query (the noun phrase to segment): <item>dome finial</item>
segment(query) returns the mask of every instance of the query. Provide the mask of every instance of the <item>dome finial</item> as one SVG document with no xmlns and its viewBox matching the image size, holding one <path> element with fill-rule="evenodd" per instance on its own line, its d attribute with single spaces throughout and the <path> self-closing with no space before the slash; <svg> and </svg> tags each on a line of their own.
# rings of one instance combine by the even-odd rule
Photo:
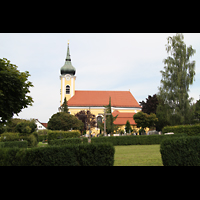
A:
<svg viewBox="0 0 200 200">
<path fill-rule="evenodd" d="M 69 45 L 69 40 L 68 40 L 67 55 L 66 57 L 64 66 L 61 68 L 61 75 L 69 74 L 74 75 L 75 75 L 76 70 L 72 65 L 70 56 Z"/>
</svg>

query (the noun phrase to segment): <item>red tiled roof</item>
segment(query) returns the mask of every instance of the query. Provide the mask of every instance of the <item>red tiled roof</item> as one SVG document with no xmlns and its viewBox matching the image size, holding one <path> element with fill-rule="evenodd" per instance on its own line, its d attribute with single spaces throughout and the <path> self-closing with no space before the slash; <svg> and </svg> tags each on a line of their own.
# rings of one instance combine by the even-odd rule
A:
<svg viewBox="0 0 200 200">
<path fill-rule="evenodd" d="M 40 123 L 46 128 L 47 128 L 48 123 Z"/>
<path fill-rule="evenodd" d="M 114 107 L 137 107 L 141 108 L 141 107 L 133 96 L 130 91 L 75 91 L 75 95 L 70 99 L 68 101 L 68 106 L 70 107 L 93 106 L 100 107 L 108 105 L 109 101 L 109 97 L 111 97 L 111 106 Z"/>
<path fill-rule="evenodd" d="M 117 125 L 125 125 L 127 121 L 128 119 L 131 125 L 136 125 L 135 120 L 134 122 L 133 115 L 136 113 L 132 113 L 120 112 L 116 110 L 112 113 L 114 117 L 115 116 L 118 115 L 117 119 L 114 121 L 114 124 Z"/>
</svg>

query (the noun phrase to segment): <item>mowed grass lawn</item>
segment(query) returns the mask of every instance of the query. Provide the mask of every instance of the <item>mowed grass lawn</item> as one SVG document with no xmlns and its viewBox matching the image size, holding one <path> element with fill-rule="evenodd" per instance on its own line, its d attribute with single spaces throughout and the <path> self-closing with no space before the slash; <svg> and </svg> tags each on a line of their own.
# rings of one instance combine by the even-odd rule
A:
<svg viewBox="0 0 200 200">
<path fill-rule="evenodd" d="M 160 149 L 160 145 L 130 145 L 125 146 L 115 146 L 114 165 L 115 166 L 163 166 L 161 158 Z"/>
</svg>

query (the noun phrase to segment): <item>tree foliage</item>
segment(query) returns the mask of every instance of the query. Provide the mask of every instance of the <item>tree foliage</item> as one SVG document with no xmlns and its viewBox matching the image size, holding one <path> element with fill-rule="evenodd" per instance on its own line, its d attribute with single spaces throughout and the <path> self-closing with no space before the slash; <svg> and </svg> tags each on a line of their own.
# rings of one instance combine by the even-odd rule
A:
<svg viewBox="0 0 200 200">
<path fill-rule="evenodd" d="M 55 113 L 57 114 L 52 115 L 48 122 L 48 129 L 55 130 L 60 130 L 67 131 L 72 129 L 74 130 L 78 130 L 82 131 L 84 127 L 84 123 L 83 125 L 82 121 L 78 120 L 75 116 L 68 113 L 62 112 Z"/>
<path fill-rule="evenodd" d="M 10 119 L 6 124 L 6 126 L 4 126 L 4 131 L 2 132 L 11 132 L 15 133 L 17 132 L 24 136 L 24 135 L 28 135 L 36 131 L 37 130 L 37 126 L 34 120 L 29 120 L 14 118 Z"/>
<path fill-rule="evenodd" d="M 158 103 L 157 95 L 156 94 L 152 95 L 154 96 L 148 95 L 148 98 L 146 98 L 146 102 L 142 101 L 143 102 L 139 102 L 142 107 L 142 112 L 147 113 L 147 114 L 154 113 L 156 114 L 156 111 Z"/>
<path fill-rule="evenodd" d="M 86 110 L 82 110 L 74 115 L 76 116 L 76 117 L 84 123 L 84 130 L 87 130 L 87 126 L 90 125 L 90 128 L 92 128 L 96 127 L 96 124 L 95 115 L 90 112 L 90 110 L 84 111 Z"/>
<path fill-rule="evenodd" d="M 164 70 L 161 71 L 162 76 L 161 83 L 161 87 L 159 87 L 159 97 L 163 102 L 163 104 L 159 104 L 159 111 L 163 112 L 163 110 L 165 111 L 164 116 L 166 118 L 170 125 L 181 124 L 185 124 L 190 121 L 189 117 L 190 105 L 191 101 L 188 94 L 190 85 L 193 84 L 195 73 L 195 61 L 190 62 L 190 58 L 194 55 L 196 51 L 191 46 L 187 47 L 183 40 L 184 38 L 183 34 L 176 34 L 176 36 L 168 37 L 168 42 L 166 46 L 166 50 L 169 55 L 164 61 L 165 67 L 164 65 Z"/>
<path fill-rule="evenodd" d="M 115 117 L 112 115 L 111 102 L 111 96 L 109 99 L 109 103 L 106 107 L 105 105 L 106 113 L 110 114 L 111 115 L 106 115 L 106 130 L 107 134 L 113 134 L 114 130 L 116 130 L 118 128 L 117 125 L 114 124 L 114 122 L 118 116 L 117 114 Z"/>
<path fill-rule="evenodd" d="M 69 111 L 68 107 L 68 103 L 66 99 L 66 98 L 65 96 L 64 101 L 60 108 L 61 109 L 61 113 L 62 112 L 68 113 Z"/>
<path fill-rule="evenodd" d="M 129 120 L 127 120 L 125 127 L 126 133 L 128 133 L 132 131 L 132 130 Z"/>
<path fill-rule="evenodd" d="M 0 59 L 0 121 L 1 123 L 5 123 L 5 121 L 10 119 L 12 118 L 14 114 L 18 114 L 21 110 L 28 107 L 28 105 L 32 105 L 33 101 L 32 97 L 26 94 L 30 93 L 29 88 L 34 86 L 32 84 L 28 79 L 30 75 L 28 71 L 22 72 L 18 70 L 16 65 L 11 64 L 10 61 L 5 58 L 2 59 Z"/>
<path fill-rule="evenodd" d="M 23 134 L 21 135 L 28 135 L 34 132 L 35 130 L 36 132 L 37 126 L 34 120 L 25 120 L 17 124 L 15 128 L 17 130 L 15 131 Z"/>
<path fill-rule="evenodd" d="M 195 115 L 195 119 L 199 124 L 200 120 L 200 100 L 198 100 L 195 105 L 195 109 L 194 107 L 195 110 L 194 115 Z"/>
<path fill-rule="evenodd" d="M 145 128 L 150 127 L 148 128 L 154 127 L 155 127 L 155 126 L 158 121 L 158 119 L 154 113 L 151 113 L 149 116 L 148 114 L 141 111 L 142 112 L 139 112 L 135 114 L 134 114 L 133 118 L 137 124 L 137 127 L 140 128 L 140 127 L 144 129 Z"/>
<path fill-rule="evenodd" d="M 118 126 L 114 124 L 114 121 L 117 119 L 118 115 L 115 116 L 115 118 L 112 114 L 111 103 L 111 96 L 109 99 L 109 104 L 105 106 L 104 106 L 106 110 L 105 112 L 107 112 L 105 113 L 110 115 L 106 115 L 106 133 L 109 134 L 114 134 L 112 133 L 118 129 Z M 100 123 L 102 122 L 98 122 L 98 126 L 101 130 L 103 133 L 104 129 L 104 122 Z"/>
</svg>

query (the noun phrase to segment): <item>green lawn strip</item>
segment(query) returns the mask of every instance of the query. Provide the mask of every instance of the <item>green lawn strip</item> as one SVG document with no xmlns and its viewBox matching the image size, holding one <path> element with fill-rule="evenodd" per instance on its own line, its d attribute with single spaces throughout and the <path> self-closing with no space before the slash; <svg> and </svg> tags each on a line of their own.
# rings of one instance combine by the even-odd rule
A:
<svg viewBox="0 0 200 200">
<path fill-rule="evenodd" d="M 38 147 L 44 147 L 48 146 L 48 142 L 47 144 L 45 143 L 39 142 L 37 146 Z"/>
<path fill-rule="evenodd" d="M 162 163 L 160 151 L 160 145 L 128 145 L 124 146 L 115 146 L 115 151 L 114 160 L 115 158 L 114 166 L 163 166 Z M 40 142 L 39 142 L 37 146 L 38 147 L 44 147 L 49 145 L 44 143 Z"/>
<path fill-rule="evenodd" d="M 160 145 L 129 145 L 125 146 L 115 146 L 115 155 L 114 160 L 115 158 L 114 166 L 162 166 L 162 163 L 160 151 Z"/>
</svg>

